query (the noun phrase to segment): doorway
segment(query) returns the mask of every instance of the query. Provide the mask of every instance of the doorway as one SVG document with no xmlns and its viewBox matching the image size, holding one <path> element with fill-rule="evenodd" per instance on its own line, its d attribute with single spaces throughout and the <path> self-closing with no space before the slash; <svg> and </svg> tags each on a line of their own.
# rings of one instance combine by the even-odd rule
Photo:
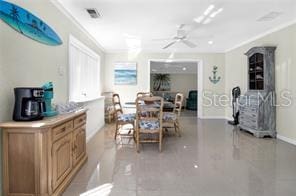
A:
<svg viewBox="0 0 296 196">
<path fill-rule="evenodd" d="M 155 59 L 153 60 L 149 60 L 149 89 L 154 95 L 163 97 L 167 105 L 164 109 L 168 111 L 172 109 L 173 104 L 169 104 L 169 102 L 173 103 L 176 93 L 180 92 L 184 95 L 184 99 L 183 104 L 184 109 L 182 113 L 183 116 L 187 116 L 196 117 L 202 118 L 202 97 L 200 92 L 202 92 L 202 78 L 203 74 L 202 65 L 202 61 L 193 59 L 187 60 L 189 59 L 167 60 Z"/>
</svg>

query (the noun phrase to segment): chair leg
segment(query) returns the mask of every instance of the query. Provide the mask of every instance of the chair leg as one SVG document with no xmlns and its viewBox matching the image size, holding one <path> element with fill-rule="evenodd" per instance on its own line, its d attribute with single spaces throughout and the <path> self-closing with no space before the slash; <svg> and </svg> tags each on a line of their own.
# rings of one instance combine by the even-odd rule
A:
<svg viewBox="0 0 296 196">
<path fill-rule="evenodd" d="M 136 132 L 134 124 L 133 126 L 133 138 L 136 143 Z"/>
<path fill-rule="evenodd" d="M 118 133 L 118 130 L 119 126 L 117 121 L 116 123 L 116 125 L 115 132 L 114 139 L 115 141 Z"/>
<path fill-rule="evenodd" d="M 178 136 L 181 137 L 181 130 L 179 122 L 177 121 L 175 124 L 176 127 L 178 131 Z"/>
<path fill-rule="evenodd" d="M 159 152 L 162 152 L 162 131 L 160 131 L 159 138 Z"/>
<path fill-rule="evenodd" d="M 177 123 L 175 121 L 174 124 L 175 134 L 178 134 L 177 125 Z"/>
<path fill-rule="evenodd" d="M 136 147 L 138 154 L 140 152 L 139 145 L 139 135 L 140 135 L 138 130 L 137 129 L 136 127 Z"/>
</svg>

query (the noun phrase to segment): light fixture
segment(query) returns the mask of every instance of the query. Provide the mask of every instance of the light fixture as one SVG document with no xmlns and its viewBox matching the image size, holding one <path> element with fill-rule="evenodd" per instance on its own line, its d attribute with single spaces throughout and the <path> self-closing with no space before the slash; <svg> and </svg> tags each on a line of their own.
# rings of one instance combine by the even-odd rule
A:
<svg viewBox="0 0 296 196">
<path fill-rule="evenodd" d="M 213 18 L 217 15 L 223 11 L 223 8 L 221 8 L 211 14 L 210 17 Z"/>
<path fill-rule="evenodd" d="M 209 6 L 205 11 L 204 14 L 206 16 L 216 7 L 212 4 L 210 5 Z"/>
<path fill-rule="evenodd" d="M 193 20 L 197 23 L 201 23 L 205 17 L 206 16 L 202 15 L 198 17 Z"/>
<path fill-rule="evenodd" d="M 185 71 L 186 71 L 186 67 L 183 67 L 182 70 Z"/>
<path fill-rule="evenodd" d="M 213 43 L 213 41 L 211 39 L 209 42 L 208 40 L 208 44 L 212 45 Z"/>
<path fill-rule="evenodd" d="M 198 164 L 197 166 L 195 163 L 194 168 L 198 168 Z"/>
<path fill-rule="evenodd" d="M 207 18 L 203 23 L 204 24 L 208 24 L 213 20 L 211 18 Z"/>
</svg>

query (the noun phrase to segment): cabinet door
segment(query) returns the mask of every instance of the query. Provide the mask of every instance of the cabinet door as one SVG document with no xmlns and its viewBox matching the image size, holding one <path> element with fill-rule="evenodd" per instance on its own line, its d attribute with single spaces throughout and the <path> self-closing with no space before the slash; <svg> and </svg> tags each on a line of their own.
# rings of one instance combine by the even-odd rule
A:
<svg viewBox="0 0 296 196">
<path fill-rule="evenodd" d="M 52 147 L 52 162 L 53 160 L 52 166 L 53 174 L 52 183 L 52 187 L 54 191 L 59 185 L 67 176 L 71 171 L 72 169 L 72 133 L 69 133 L 54 143 Z"/>
<path fill-rule="evenodd" d="M 85 126 L 82 126 L 82 127 L 75 129 L 73 133 L 73 151 L 74 149 L 73 156 L 73 165 L 76 165 L 80 160 L 80 159 L 84 157 L 86 153 L 86 135 Z"/>
</svg>

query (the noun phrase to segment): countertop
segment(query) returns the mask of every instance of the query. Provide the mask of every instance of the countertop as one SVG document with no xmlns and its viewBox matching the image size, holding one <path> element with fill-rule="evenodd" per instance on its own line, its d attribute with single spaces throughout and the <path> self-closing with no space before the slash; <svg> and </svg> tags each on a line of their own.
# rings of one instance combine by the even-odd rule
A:
<svg viewBox="0 0 296 196">
<path fill-rule="evenodd" d="M 45 117 L 44 119 L 36 121 L 25 121 L 27 122 L 21 121 L 12 121 L 1 123 L 0 124 L 0 128 L 34 128 L 38 129 L 43 128 L 54 126 L 54 125 L 59 124 L 68 120 L 76 116 L 78 116 L 86 112 L 88 110 L 86 109 L 81 109 L 74 112 L 69 113 L 65 114 L 58 115 L 53 117 Z"/>
</svg>

